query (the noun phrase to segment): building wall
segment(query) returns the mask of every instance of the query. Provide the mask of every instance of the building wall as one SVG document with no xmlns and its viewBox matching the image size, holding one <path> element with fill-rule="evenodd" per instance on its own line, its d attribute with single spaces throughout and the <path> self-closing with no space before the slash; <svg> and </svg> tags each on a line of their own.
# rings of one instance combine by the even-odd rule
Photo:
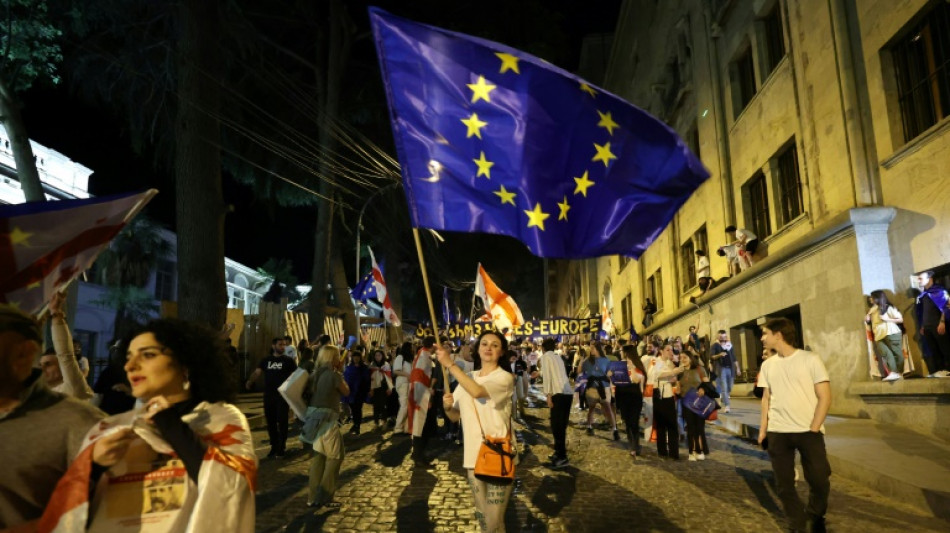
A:
<svg viewBox="0 0 950 533">
<path fill-rule="evenodd" d="M 695 149 L 711 175 L 644 254 L 620 270 L 618 257 L 596 258 L 591 304 L 600 305 L 604 285 L 609 283 L 615 323 L 621 315 L 620 304 L 627 293 L 634 296 L 634 322 L 639 332 L 646 281 L 659 268 L 663 275 L 663 305 L 650 332 L 665 336 L 684 335 L 691 324 L 699 324 L 701 335 L 731 329 L 743 336 L 741 346 L 748 351 L 756 345 L 754 328 L 736 329 L 797 305 L 805 344 L 823 358 L 831 376 L 834 413 L 901 424 L 925 432 L 950 438 L 949 380 L 908 379 L 891 385 L 871 380 L 864 328 L 865 294 L 875 289 L 887 289 L 914 331 L 910 278 L 913 272 L 950 263 L 950 176 L 950 116 L 911 142 L 904 142 L 889 46 L 936 1 L 839 0 L 667 1 L 629 0 L 621 8 L 604 87 L 669 123 Z M 766 179 L 772 231 L 756 266 L 691 305 L 695 289 L 683 288 L 681 246 L 704 225 L 711 251 L 727 241 L 723 228 L 730 224 L 748 228 L 750 204 L 744 185 L 760 170 Z M 796 149 L 804 212 L 791 220 L 780 221 L 780 200 L 775 157 L 792 144 Z M 764 17 L 777 8 L 781 14 L 785 56 L 769 71 Z M 736 60 L 747 49 L 752 51 L 756 92 L 742 110 L 737 102 Z M 710 253 L 712 276 L 718 279 L 728 275 L 726 260 Z M 911 353 L 918 369 L 922 368 L 918 345 L 911 341 Z M 756 353 L 741 354 L 746 366 L 756 366 Z"/>
</svg>

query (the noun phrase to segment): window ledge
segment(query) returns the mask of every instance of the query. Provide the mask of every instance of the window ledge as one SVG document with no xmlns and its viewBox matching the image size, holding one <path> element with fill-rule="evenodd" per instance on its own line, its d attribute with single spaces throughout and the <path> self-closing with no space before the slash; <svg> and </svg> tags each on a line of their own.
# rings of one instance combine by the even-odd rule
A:
<svg viewBox="0 0 950 533">
<path fill-rule="evenodd" d="M 795 218 L 767 237 L 763 241 L 766 245 L 778 239 L 784 234 L 790 232 L 795 227 L 801 224 L 809 218 L 807 212 L 803 212 Z"/>
<path fill-rule="evenodd" d="M 950 116 L 947 116 L 910 141 L 879 163 L 886 169 L 890 169 L 906 157 L 918 151 L 931 141 L 950 129 Z"/>
<path fill-rule="evenodd" d="M 933 378 L 929 379 L 907 379 L 890 382 L 875 381 L 857 382 L 851 384 L 848 388 L 849 394 L 860 396 L 869 403 L 917 402 L 922 403 L 945 402 L 950 401 L 950 379 L 944 378 Z"/>
</svg>

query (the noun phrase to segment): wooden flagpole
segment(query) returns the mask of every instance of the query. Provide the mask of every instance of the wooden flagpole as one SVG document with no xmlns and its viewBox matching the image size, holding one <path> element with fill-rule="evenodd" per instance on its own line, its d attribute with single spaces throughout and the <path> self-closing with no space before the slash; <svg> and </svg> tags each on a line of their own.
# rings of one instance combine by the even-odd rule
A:
<svg viewBox="0 0 950 533">
<path fill-rule="evenodd" d="M 432 322 L 434 336 L 439 347 L 442 347 L 441 344 L 437 327 L 437 317 L 430 289 L 428 277 L 418 228 L 413 228 L 413 235 L 419 260 L 422 276 L 424 283 L 424 288 Z M 443 374 L 445 391 L 449 391 L 449 377 L 447 368 L 442 364 L 442 370 Z"/>
</svg>

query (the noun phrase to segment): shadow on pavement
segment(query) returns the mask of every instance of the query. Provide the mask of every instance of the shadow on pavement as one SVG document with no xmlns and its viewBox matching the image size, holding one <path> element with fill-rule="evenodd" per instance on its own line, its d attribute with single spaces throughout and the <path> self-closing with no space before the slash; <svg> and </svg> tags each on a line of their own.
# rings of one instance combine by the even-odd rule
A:
<svg viewBox="0 0 950 533">
<path fill-rule="evenodd" d="M 436 485 L 438 479 L 433 474 L 423 469 L 417 469 L 413 470 L 408 486 L 402 492 L 398 500 L 396 519 L 397 532 L 410 533 L 430 532 L 434 530 L 434 525 L 429 519 L 429 510 L 428 499 Z"/>
</svg>

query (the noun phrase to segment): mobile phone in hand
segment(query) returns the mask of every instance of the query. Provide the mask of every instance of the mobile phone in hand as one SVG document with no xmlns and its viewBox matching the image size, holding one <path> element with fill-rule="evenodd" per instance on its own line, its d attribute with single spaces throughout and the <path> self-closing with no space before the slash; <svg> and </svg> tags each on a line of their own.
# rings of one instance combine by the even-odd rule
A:
<svg viewBox="0 0 950 533">
<path fill-rule="evenodd" d="M 767 450 L 768 448 L 768 437 L 765 437 L 762 441 L 760 445 L 763 450 Z"/>
</svg>

